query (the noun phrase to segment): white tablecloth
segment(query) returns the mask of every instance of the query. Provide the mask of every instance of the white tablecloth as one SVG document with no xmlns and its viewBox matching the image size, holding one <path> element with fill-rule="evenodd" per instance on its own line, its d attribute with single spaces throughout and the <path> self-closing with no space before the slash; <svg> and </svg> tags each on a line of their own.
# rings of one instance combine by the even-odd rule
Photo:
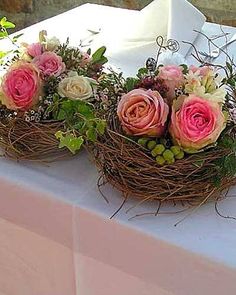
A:
<svg viewBox="0 0 236 295">
<path fill-rule="evenodd" d="M 236 221 L 222 219 L 215 213 L 214 204 L 204 205 L 176 227 L 173 225 L 187 214 L 162 214 L 157 217 L 146 217 L 129 221 L 128 219 L 138 213 L 154 211 L 152 206 L 145 204 L 126 214 L 124 209 L 112 220 L 108 219 L 119 206 L 122 200 L 120 194 L 108 186 L 103 189 L 110 202 L 106 203 L 99 193 L 96 184 L 98 176 L 95 168 L 84 152 L 72 159 L 48 165 L 17 163 L 2 158 L 0 164 L 0 294 L 5 295 L 137 295 L 209 295 L 236 294 Z M 87 29 L 92 15 L 97 14 L 106 26 L 109 19 L 117 20 L 128 15 L 129 11 L 93 5 L 85 5 L 33 26 L 25 30 L 25 40 L 36 40 L 36 35 L 40 29 L 47 29 L 50 35 L 56 35 L 63 39 L 70 35 L 72 43 L 76 44 Z M 137 49 L 136 54 L 130 54 L 126 51 L 116 53 L 109 50 L 110 63 L 122 68 L 126 74 L 133 74 L 138 67 L 143 65 L 147 57 L 155 55 L 155 46 L 149 48 Z M 229 192 L 229 198 L 218 204 L 223 214 L 236 216 L 235 187 Z M 212 24 L 205 24 L 203 31 L 210 35 L 221 32 L 220 26 Z M 207 46 L 200 37 L 195 44 L 205 50 Z M 232 45 L 229 50 L 230 55 L 236 52 L 236 45 Z M 227 32 L 236 32 L 234 28 L 224 27 Z M 177 210 L 171 207 L 164 207 L 163 211 Z M 128 208 L 133 204 L 131 200 L 124 208 Z"/>
</svg>

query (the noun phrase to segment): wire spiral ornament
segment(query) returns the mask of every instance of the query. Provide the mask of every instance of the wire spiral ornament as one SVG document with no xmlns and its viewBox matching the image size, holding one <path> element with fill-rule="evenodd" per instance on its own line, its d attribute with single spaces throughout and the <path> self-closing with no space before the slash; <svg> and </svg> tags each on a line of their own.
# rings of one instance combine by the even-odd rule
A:
<svg viewBox="0 0 236 295">
<path fill-rule="evenodd" d="M 154 58 L 148 58 L 146 62 L 146 68 L 150 71 L 148 72 L 153 73 L 156 71 L 159 58 L 160 55 L 163 51 L 168 50 L 174 53 L 178 52 L 180 48 L 179 42 L 178 41 L 173 39 L 168 39 L 165 44 L 165 40 L 163 36 L 158 36 L 156 39 L 156 41 L 158 48 L 156 59 Z"/>
</svg>

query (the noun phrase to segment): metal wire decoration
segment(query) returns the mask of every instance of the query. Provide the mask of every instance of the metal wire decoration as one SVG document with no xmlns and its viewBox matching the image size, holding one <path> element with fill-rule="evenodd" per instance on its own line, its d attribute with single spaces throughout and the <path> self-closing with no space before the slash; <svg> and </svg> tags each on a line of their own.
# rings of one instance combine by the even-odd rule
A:
<svg viewBox="0 0 236 295">
<path fill-rule="evenodd" d="M 180 47 L 179 43 L 178 41 L 173 39 L 168 39 L 165 43 L 165 40 L 163 36 L 159 36 L 156 38 L 156 42 L 158 47 L 156 58 L 151 58 L 151 57 L 147 59 L 146 64 L 147 69 L 151 72 L 149 73 L 153 73 L 155 72 L 157 68 L 158 62 L 160 55 L 163 51 L 169 50 L 170 52 L 175 53 L 179 51 Z"/>
</svg>

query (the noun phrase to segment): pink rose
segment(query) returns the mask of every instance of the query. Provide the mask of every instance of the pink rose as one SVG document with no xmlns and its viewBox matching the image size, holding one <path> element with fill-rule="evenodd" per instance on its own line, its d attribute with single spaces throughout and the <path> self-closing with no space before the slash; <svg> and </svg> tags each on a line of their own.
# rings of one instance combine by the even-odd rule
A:
<svg viewBox="0 0 236 295">
<path fill-rule="evenodd" d="M 210 72 L 212 71 L 212 68 L 208 66 L 198 67 L 197 67 L 193 65 L 192 64 L 189 68 L 189 70 L 193 72 L 194 73 L 199 72 L 199 75 L 203 77 L 203 76 L 207 76 L 209 73 Z"/>
<path fill-rule="evenodd" d="M 174 97 L 175 99 L 175 88 L 178 88 L 183 85 L 184 81 L 184 79 L 183 70 L 181 66 L 173 65 L 169 65 L 161 67 L 160 66 L 159 71 L 158 78 L 163 79 L 165 84 L 168 88 L 169 89 L 167 95 L 168 100 L 170 100 L 171 101 Z"/>
<path fill-rule="evenodd" d="M 27 110 L 38 102 L 41 91 L 41 81 L 39 73 L 37 69 L 32 64 L 25 62 L 19 62 L 12 65 L 4 76 L 1 84 L 0 95 L 2 103 L 8 108 L 14 110 L 20 109 L 21 110 Z"/>
<path fill-rule="evenodd" d="M 37 66 L 44 76 L 58 76 L 65 71 L 65 65 L 60 56 L 53 52 L 45 52 L 41 55 L 37 56 L 33 59 L 33 63 Z"/>
<path fill-rule="evenodd" d="M 88 53 L 84 52 L 82 52 L 82 56 L 81 65 L 82 67 L 86 66 L 89 62 L 91 62 L 92 59 Z"/>
<path fill-rule="evenodd" d="M 41 55 L 43 51 L 43 46 L 39 43 L 34 43 L 29 45 L 28 44 L 27 51 L 28 55 L 32 56 L 30 57 L 35 57 Z"/>
<path fill-rule="evenodd" d="M 124 131 L 129 135 L 138 135 L 156 136 L 158 137 L 162 136 L 165 130 L 166 123 L 169 111 L 169 107 L 164 101 L 160 94 L 156 91 L 140 89 L 136 89 L 124 95 L 123 95 L 118 105 L 117 113 L 122 126 Z"/>
<path fill-rule="evenodd" d="M 194 95 L 187 96 L 183 96 L 178 98 L 173 104 L 172 110 L 171 123 L 169 131 L 173 139 L 178 145 L 182 147 L 188 152 L 195 152 L 211 144 L 215 143 L 224 129 L 226 125 L 226 120 L 222 111 L 221 105 L 215 102 L 211 101 L 205 99 Z"/>
</svg>

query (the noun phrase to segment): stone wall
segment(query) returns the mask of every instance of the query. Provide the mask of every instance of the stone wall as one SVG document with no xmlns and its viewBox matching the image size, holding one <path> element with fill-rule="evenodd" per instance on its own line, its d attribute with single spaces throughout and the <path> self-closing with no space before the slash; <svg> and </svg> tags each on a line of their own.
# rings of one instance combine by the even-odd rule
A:
<svg viewBox="0 0 236 295">
<path fill-rule="evenodd" d="M 232 26 L 236 26 L 236 0 L 190 0 L 190 2 L 200 9 L 208 18 L 209 21 Z"/>
<path fill-rule="evenodd" d="M 16 23 L 18 30 L 29 25 L 58 14 L 87 2 L 101 4 L 123 7 L 131 9 L 141 9 L 147 4 L 151 2 L 151 0 L 97 0 L 58 0 L 0 0 L 0 16 L 7 16 L 11 20 Z M 236 6 L 235 4 L 236 0 L 190 0 L 193 4 L 199 8 L 208 18 L 211 21 L 224 24 L 236 26 Z"/>
</svg>

